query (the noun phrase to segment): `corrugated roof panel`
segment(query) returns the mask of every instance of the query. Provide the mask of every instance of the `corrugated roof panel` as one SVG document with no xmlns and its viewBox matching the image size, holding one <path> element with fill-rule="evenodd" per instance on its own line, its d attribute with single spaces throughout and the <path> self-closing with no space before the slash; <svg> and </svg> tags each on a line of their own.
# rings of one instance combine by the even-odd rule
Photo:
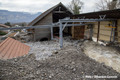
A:
<svg viewBox="0 0 120 80">
<path fill-rule="evenodd" d="M 30 49 L 30 47 L 18 41 L 8 37 L 8 38 L 1 43 L 0 44 L 0 59 L 9 59 L 18 57 L 28 54 L 28 53 Z"/>
</svg>

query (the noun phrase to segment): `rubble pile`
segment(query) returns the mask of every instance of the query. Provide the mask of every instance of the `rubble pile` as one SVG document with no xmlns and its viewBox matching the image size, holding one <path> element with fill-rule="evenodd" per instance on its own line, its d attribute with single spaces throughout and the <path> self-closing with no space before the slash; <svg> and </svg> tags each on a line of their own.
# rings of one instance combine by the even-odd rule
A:
<svg viewBox="0 0 120 80">
<path fill-rule="evenodd" d="M 12 59 L 8 60 L 0 60 L 0 80 L 40 80 L 120 80 L 120 73 L 119 73 L 110 67 L 106 66 L 105 64 L 96 62 L 95 60 L 90 58 L 85 54 L 83 53 L 82 48 L 83 50 L 85 49 L 90 51 L 92 50 L 88 49 L 84 48 L 87 46 L 90 46 L 89 41 L 87 44 L 86 40 L 84 43 L 84 40 L 73 40 L 69 38 L 64 38 L 64 45 L 62 49 L 59 48 L 59 43 L 58 39 L 54 39 L 53 41 L 33 42 L 24 43 L 31 47 L 31 49 L 28 55 L 17 58 Z M 93 78 L 94 75 L 95 76 L 101 77 L 104 76 L 108 77 L 112 76 L 115 78 Z M 98 49 L 94 48 L 97 50 L 103 50 L 99 48 Z M 86 42 L 86 46 L 85 45 Z M 90 78 L 91 76 L 92 78 Z"/>
<path fill-rule="evenodd" d="M 54 53 L 57 53 L 60 49 L 59 40 L 57 39 L 52 40 L 54 41 L 50 41 L 36 42 L 29 42 L 25 44 L 31 47 L 31 48 L 29 52 L 31 54 L 35 54 L 37 60 L 48 58 L 50 56 Z M 65 37 L 63 43 L 64 43 L 64 47 L 68 46 L 73 45 L 78 42 L 78 40 L 74 41 L 76 40 L 70 40 L 70 37 Z"/>
<path fill-rule="evenodd" d="M 14 36 L 15 39 L 20 41 L 23 42 L 29 42 L 30 40 L 30 36 L 26 34 L 28 33 L 25 32 L 20 32 Z"/>
<path fill-rule="evenodd" d="M 119 76 L 120 74 L 116 72 L 116 71 L 111 68 L 99 63 L 92 59 L 91 59 L 83 53 L 82 52 L 79 48 L 79 50 L 74 46 L 69 46 L 71 45 L 64 47 L 63 49 L 58 51 L 57 53 L 53 53 L 52 55 L 45 59 L 37 60 L 36 59 L 34 54 L 29 54 L 29 55 L 14 59 L 8 60 L 9 61 L 4 61 L 0 60 L 0 79 L 3 80 L 10 80 L 8 79 L 15 80 L 89 80 L 91 79 L 85 76 L 91 76 L 91 77 L 96 75 L 101 76 L 115 76 L 116 78 L 111 79 L 103 78 L 106 80 L 119 80 L 120 76 Z M 101 80 L 101 78 L 95 79 L 97 78 L 91 80 Z"/>
</svg>

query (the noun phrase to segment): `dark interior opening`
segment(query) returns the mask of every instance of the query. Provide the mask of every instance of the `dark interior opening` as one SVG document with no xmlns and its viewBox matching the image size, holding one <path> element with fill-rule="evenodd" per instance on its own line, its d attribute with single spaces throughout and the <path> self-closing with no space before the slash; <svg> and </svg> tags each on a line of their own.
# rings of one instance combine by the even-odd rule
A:
<svg viewBox="0 0 120 80">
<path fill-rule="evenodd" d="M 71 17 L 71 13 L 65 8 L 61 5 L 62 6 L 60 6 L 55 9 L 54 10 L 52 15 L 53 17 L 53 23 L 59 22 L 59 19 L 63 19 L 67 17 Z M 64 38 L 66 36 L 71 36 L 71 27 L 66 27 L 63 32 L 63 33 Z M 54 37 L 57 36 L 59 37 L 59 26 L 57 26 L 53 28 L 53 33 Z"/>
<path fill-rule="evenodd" d="M 48 38 L 43 38 L 41 39 L 39 40 L 41 41 L 48 41 Z"/>
</svg>

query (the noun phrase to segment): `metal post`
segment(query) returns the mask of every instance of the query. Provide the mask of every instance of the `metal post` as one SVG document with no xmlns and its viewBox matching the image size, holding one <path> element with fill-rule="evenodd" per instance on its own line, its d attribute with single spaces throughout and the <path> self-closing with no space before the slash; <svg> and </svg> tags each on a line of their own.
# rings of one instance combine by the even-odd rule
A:
<svg viewBox="0 0 120 80">
<path fill-rule="evenodd" d="M 100 27 L 100 20 L 98 23 L 98 28 L 97 39 L 97 43 L 99 39 Z"/>
<path fill-rule="evenodd" d="M 111 28 L 111 33 L 110 38 L 110 42 L 112 42 L 112 40 L 113 28 Z"/>
<path fill-rule="evenodd" d="M 63 46 L 63 37 L 62 28 L 62 24 L 60 20 L 59 23 L 60 21 L 59 29 L 59 33 L 60 41 L 59 39 L 60 47 L 61 49 Z"/>
<path fill-rule="evenodd" d="M 33 35 L 34 41 L 35 43 L 36 40 L 35 35 L 35 31 Z"/>
<path fill-rule="evenodd" d="M 51 40 L 53 40 L 53 26 L 51 26 Z"/>
<path fill-rule="evenodd" d="M 115 40 L 118 41 L 118 25 L 117 27 L 118 23 L 116 19 L 115 24 Z"/>
<path fill-rule="evenodd" d="M 115 40 L 115 28 L 113 28 L 113 43 Z M 115 26 L 116 22 L 114 20 L 113 25 L 113 27 L 117 27 Z"/>
<path fill-rule="evenodd" d="M 92 40 L 93 32 L 93 25 L 89 25 L 90 29 L 90 38 L 89 36 L 90 40 Z"/>
<path fill-rule="evenodd" d="M 67 21 L 63 27 L 62 32 L 64 30 L 67 25 Z"/>
</svg>

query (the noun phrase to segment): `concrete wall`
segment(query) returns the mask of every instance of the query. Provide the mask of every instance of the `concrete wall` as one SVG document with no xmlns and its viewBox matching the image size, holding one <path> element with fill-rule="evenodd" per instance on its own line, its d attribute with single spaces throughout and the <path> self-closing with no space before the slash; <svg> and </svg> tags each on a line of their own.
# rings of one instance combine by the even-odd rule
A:
<svg viewBox="0 0 120 80">
<path fill-rule="evenodd" d="M 34 33 L 35 39 L 36 41 L 37 39 L 37 41 L 43 38 L 47 38 L 50 39 L 51 35 L 51 33 L 50 28 L 37 28 L 39 29 L 35 29 L 35 35 Z M 51 13 L 46 16 L 41 20 L 37 23 L 36 22 L 35 26 L 40 25 L 51 25 L 53 21 L 51 20 L 53 20 L 52 17 L 52 13 Z"/>
</svg>

